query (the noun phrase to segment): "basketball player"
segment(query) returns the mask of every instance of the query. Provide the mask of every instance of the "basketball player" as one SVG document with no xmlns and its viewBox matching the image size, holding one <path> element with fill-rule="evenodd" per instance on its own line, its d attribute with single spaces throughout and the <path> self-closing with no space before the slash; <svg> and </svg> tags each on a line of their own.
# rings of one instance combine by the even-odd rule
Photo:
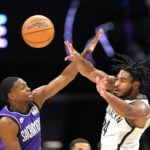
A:
<svg viewBox="0 0 150 150">
<path fill-rule="evenodd" d="M 74 79 L 78 72 L 75 66 L 75 63 L 71 63 L 68 67 L 66 67 L 62 73 L 46 85 L 41 86 L 37 88 L 31 92 L 31 90 L 28 86 L 26 82 L 22 79 L 18 77 L 8 77 L 4 79 L 1 83 L 0 91 L 1 97 L 4 100 L 8 102 L 8 105 L 3 108 L 0 112 L 0 150 L 37 150 L 41 149 L 41 138 L 40 117 L 40 113 L 39 111 L 42 107 L 44 102 L 48 99 L 56 94 L 66 86 Z M 97 43 L 99 38 L 102 34 L 103 30 L 100 30 L 89 44 L 85 50 L 83 51 L 82 56 L 85 57 L 89 54 L 92 53 Z M 68 41 L 65 41 L 66 46 L 68 47 Z"/>
<path fill-rule="evenodd" d="M 70 149 L 68 150 L 91 150 L 91 147 L 89 141 L 85 140 L 87 139 L 81 138 L 77 138 L 73 140 L 70 144 Z"/>
<path fill-rule="evenodd" d="M 117 76 L 111 76 L 107 74 L 101 70 L 96 69 L 92 64 L 83 58 L 81 56 L 73 47 L 71 43 L 69 43 L 70 47 L 69 48 L 70 56 L 66 57 L 65 60 L 70 60 L 74 61 L 79 72 L 84 76 L 95 83 L 96 83 L 97 91 L 104 99 L 108 104 L 101 134 L 101 150 L 139 150 L 139 141 L 144 131 L 149 127 L 150 123 L 150 107 L 146 95 L 142 95 L 142 90 L 146 84 L 150 84 L 150 68 L 143 66 L 143 62 L 134 62 L 127 56 L 118 54 L 118 59 L 113 60 L 118 63 L 112 67 L 117 71 Z"/>
</svg>

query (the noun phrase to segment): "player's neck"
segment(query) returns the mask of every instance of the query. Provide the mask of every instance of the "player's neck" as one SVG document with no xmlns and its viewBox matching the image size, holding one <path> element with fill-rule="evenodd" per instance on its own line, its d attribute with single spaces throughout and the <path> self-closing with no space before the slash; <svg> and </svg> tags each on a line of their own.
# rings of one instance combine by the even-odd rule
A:
<svg viewBox="0 0 150 150">
<path fill-rule="evenodd" d="M 125 96 L 123 99 L 133 100 L 136 99 L 137 95 L 138 97 L 138 92 L 131 92 L 130 94 Z"/>
<path fill-rule="evenodd" d="M 10 110 L 15 112 L 26 113 L 28 112 L 29 108 L 29 103 L 24 104 L 16 103 L 11 103 L 10 105 L 9 103 Z"/>
</svg>

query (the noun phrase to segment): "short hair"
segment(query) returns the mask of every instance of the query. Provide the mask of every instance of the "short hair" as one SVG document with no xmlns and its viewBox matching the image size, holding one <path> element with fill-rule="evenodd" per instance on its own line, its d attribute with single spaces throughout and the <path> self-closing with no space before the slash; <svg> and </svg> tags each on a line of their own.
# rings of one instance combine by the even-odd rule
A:
<svg viewBox="0 0 150 150">
<path fill-rule="evenodd" d="M 83 138 L 77 138 L 73 140 L 72 140 L 69 147 L 70 150 L 76 145 L 74 144 L 81 143 L 86 143 L 90 145 L 89 141 Z"/>
<path fill-rule="evenodd" d="M 8 77 L 4 79 L 3 79 L 0 86 L 0 99 L 6 102 L 8 101 L 8 94 L 12 88 L 14 84 L 19 78 L 20 77 Z"/>
<path fill-rule="evenodd" d="M 133 81 L 139 81 L 141 84 L 140 89 L 141 89 L 147 86 L 148 84 L 149 86 L 150 80 L 150 68 L 143 65 L 148 64 L 150 63 L 148 63 L 150 56 L 148 56 L 148 58 L 143 61 L 141 61 L 135 62 L 131 60 L 131 58 L 124 54 L 123 55 L 116 53 L 116 57 L 117 55 L 118 59 L 117 58 L 111 59 L 118 64 L 114 65 L 112 65 L 112 70 L 117 71 L 124 70 L 130 73 L 133 78 Z"/>
</svg>

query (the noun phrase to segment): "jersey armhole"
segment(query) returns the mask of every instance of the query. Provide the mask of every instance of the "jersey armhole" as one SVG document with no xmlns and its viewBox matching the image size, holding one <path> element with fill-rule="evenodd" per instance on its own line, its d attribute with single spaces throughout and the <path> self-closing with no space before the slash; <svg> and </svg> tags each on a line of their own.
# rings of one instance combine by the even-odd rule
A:
<svg viewBox="0 0 150 150">
<path fill-rule="evenodd" d="M 134 128 L 134 126 L 129 122 L 127 118 L 125 118 L 126 123 L 132 128 Z"/>
</svg>

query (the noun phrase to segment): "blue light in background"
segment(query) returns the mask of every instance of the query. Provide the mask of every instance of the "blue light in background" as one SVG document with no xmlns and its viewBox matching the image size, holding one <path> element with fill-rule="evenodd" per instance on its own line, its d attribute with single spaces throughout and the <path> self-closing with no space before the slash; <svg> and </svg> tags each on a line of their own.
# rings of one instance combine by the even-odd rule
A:
<svg viewBox="0 0 150 150">
<path fill-rule="evenodd" d="M 0 25 L 8 23 L 7 22 L 7 15 L 5 14 L 0 14 Z"/>
<path fill-rule="evenodd" d="M 7 28 L 4 26 L 0 26 L 0 36 L 5 36 L 7 33 Z"/>
<path fill-rule="evenodd" d="M 7 21 L 7 15 L 5 14 L 0 14 L 0 50 L 2 48 L 6 48 L 8 46 L 8 42 L 6 38 L 4 37 L 7 33 L 7 29 L 6 25 Z"/>
</svg>

